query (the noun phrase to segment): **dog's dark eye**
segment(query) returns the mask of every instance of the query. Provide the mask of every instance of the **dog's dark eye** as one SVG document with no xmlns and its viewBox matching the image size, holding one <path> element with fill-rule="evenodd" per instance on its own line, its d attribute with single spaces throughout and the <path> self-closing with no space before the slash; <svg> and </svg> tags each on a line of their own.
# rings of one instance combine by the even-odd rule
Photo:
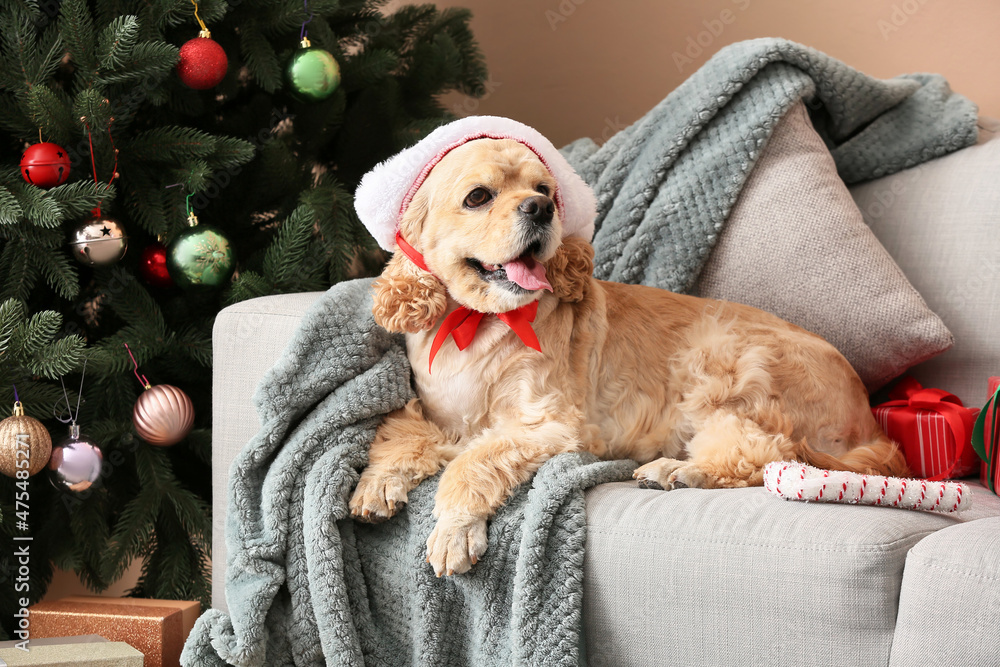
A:
<svg viewBox="0 0 1000 667">
<path fill-rule="evenodd" d="M 465 207 L 474 208 L 481 206 L 489 201 L 492 197 L 491 193 L 484 188 L 479 187 L 473 190 L 468 194 L 464 201 Z"/>
<path fill-rule="evenodd" d="M 550 193 L 550 189 L 547 185 L 543 183 L 544 184 L 540 184 L 536 187 L 536 191 L 543 195 L 548 196 Z"/>
</svg>

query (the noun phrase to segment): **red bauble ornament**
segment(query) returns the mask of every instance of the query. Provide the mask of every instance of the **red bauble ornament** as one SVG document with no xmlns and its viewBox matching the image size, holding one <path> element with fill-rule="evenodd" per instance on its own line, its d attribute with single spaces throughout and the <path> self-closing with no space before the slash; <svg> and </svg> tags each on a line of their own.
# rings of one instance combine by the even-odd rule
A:
<svg viewBox="0 0 1000 667">
<path fill-rule="evenodd" d="M 65 149 L 55 143 L 43 142 L 31 146 L 25 150 L 20 162 L 22 176 L 28 183 L 45 188 L 53 187 L 65 183 L 70 173 L 70 159 Z"/>
<path fill-rule="evenodd" d="M 222 81 L 228 68 L 228 60 L 224 49 L 216 42 L 207 36 L 203 35 L 188 41 L 180 48 L 180 59 L 176 68 L 181 81 L 190 88 L 201 90 L 212 88 Z"/>
<path fill-rule="evenodd" d="M 139 268 L 140 275 L 146 283 L 154 287 L 161 288 L 173 287 L 174 283 L 167 269 L 167 251 L 164 245 L 157 242 L 146 247 L 142 253 Z"/>
</svg>

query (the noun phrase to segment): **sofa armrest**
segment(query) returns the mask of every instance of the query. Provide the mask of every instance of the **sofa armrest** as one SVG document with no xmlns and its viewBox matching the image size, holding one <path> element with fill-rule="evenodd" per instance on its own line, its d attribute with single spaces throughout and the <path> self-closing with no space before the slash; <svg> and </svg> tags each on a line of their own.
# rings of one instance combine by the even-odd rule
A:
<svg viewBox="0 0 1000 667">
<path fill-rule="evenodd" d="M 260 425 L 252 399 L 262 377 L 277 361 L 308 308 L 321 296 L 322 291 L 265 297 L 245 301 L 223 309 L 217 316 L 213 331 L 212 482 L 213 486 L 212 607 L 228 611 L 224 588 L 226 559 L 225 526 L 230 464 L 240 450 L 257 431 Z"/>
<path fill-rule="evenodd" d="M 908 552 L 900 593 L 899 606 L 889 667 L 923 664 L 995 666 L 1000 665 L 1000 651 L 997 647 L 996 611 L 1000 609 L 1000 515 L 947 527 L 926 537 Z M 975 497 L 995 501 L 985 489 Z"/>
</svg>

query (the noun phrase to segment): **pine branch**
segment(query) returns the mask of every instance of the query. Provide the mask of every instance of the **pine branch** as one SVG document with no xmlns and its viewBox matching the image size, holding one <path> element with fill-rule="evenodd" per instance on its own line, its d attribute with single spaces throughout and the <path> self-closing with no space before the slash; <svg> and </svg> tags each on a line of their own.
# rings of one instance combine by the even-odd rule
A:
<svg viewBox="0 0 1000 667">
<path fill-rule="evenodd" d="M 10 343 L 17 325 L 24 319 L 24 305 L 20 300 L 11 298 L 0 303 L 0 359 L 4 354 L 10 345 Z"/>
<path fill-rule="evenodd" d="M 250 74 L 266 92 L 274 92 L 282 86 L 283 78 L 282 68 L 274 49 L 254 22 L 245 27 L 240 36 L 240 47 Z"/>
<path fill-rule="evenodd" d="M 103 68 L 96 80 L 96 84 L 101 85 L 129 83 L 140 83 L 148 87 L 152 81 L 157 83 L 168 75 L 177 62 L 179 55 L 179 49 L 172 45 L 160 42 L 141 42 L 131 48 L 127 59 L 110 67 Z M 152 97 L 154 93 L 151 89 L 146 95 Z"/>
<path fill-rule="evenodd" d="M 37 133 L 37 128 L 30 123 L 20 102 L 10 94 L 0 95 L 0 129 L 5 130 L 15 137 L 29 137 Z M 0 63 L 0 73 L 5 67 Z"/>
<path fill-rule="evenodd" d="M 214 168 L 231 168 L 241 166 L 252 160 L 255 154 L 255 149 L 250 142 L 231 137 L 221 136 L 217 138 L 213 152 L 208 157 L 208 164 Z"/>
<path fill-rule="evenodd" d="M 94 25 L 85 0 L 63 0 L 60 6 L 60 33 L 72 59 L 80 69 L 83 77 L 82 83 L 85 87 L 89 83 L 97 69 L 97 61 L 93 52 L 94 38 Z"/>
<path fill-rule="evenodd" d="M 26 359 L 40 348 L 47 345 L 53 338 L 59 330 L 62 324 L 62 315 L 53 311 L 41 311 L 22 321 L 15 329 L 11 338 L 10 345 L 11 356 L 15 361 L 19 359 Z"/>
<path fill-rule="evenodd" d="M 110 102 L 99 89 L 88 88 L 77 94 L 73 106 L 73 117 L 80 119 L 80 128 L 84 130 L 89 126 L 93 141 L 97 144 L 106 140 L 105 135 L 106 129 L 111 121 L 113 111 Z"/>
<path fill-rule="evenodd" d="M 11 225 L 16 223 L 23 215 L 23 211 L 15 196 L 6 187 L 0 186 L 0 225 Z"/>
<path fill-rule="evenodd" d="M 39 227 L 52 228 L 59 226 L 62 221 L 62 213 L 58 202 L 47 195 L 46 191 L 32 185 L 24 184 L 13 185 L 13 193 L 26 220 Z"/>
<path fill-rule="evenodd" d="M 107 188 L 104 184 L 98 185 L 90 180 L 83 180 L 57 186 L 48 190 L 48 197 L 57 203 L 62 217 L 68 219 L 80 217 L 90 213 L 94 208 L 103 202 L 113 200 L 116 194 L 114 186 Z M 0 202 L 0 209 L 4 204 Z"/>
<path fill-rule="evenodd" d="M 39 60 L 37 68 L 33 75 L 29 77 L 29 83 L 38 84 L 50 78 L 55 74 L 64 55 L 66 47 L 56 26 L 52 24 L 43 34 L 42 39 L 39 45 L 44 54 Z"/>
<path fill-rule="evenodd" d="M 79 279 L 77 267 L 73 265 L 65 253 L 61 249 L 53 252 L 40 252 L 32 257 L 32 261 L 40 270 L 46 282 L 62 299 L 73 299 L 79 294 Z"/>
<path fill-rule="evenodd" d="M 215 148 L 216 138 L 208 133 L 190 128 L 175 126 L 164 126 L 138 133 L 126 146 L 133 160 L 157 163 L 178 161 L 195 157 L 204 157 L 210 155 Z"/>
<path fill-rule="evenodd" d="M 271 292 L 271 285 L 268 280 L 259 274 L 252 271 L 242 271 L 238 277 L 234 280 L 229 289 L 224 300 L 225 305 L 229 305 L 254 298 L 269 295 Z"/>
<path fill-rule="evenodd" d="M 3 277 L 3 285 L 0 291 L 0 299 L 12 299 L 27 300 L 37 278 L 37 269 L 30 260 L 29 248 L 24 243 L 18 240 L 8 241 L 0 255 L 0 277 Z M 5 228 L 0 227 L 0 232 Z"/>
<path fill-rule="evenodd" d="M 31 22 L 30 16 L 22 7 L 10 14 L 0 38 L 3 47 L 0 51 L 5 54 L 3 65 L 6 70 L 4 77 L 5 88 L 17 92 L 21 92 L 33 83 L 38 69 L 36 46 L 36 34 Z"/>
<path fill-rule="evenodd" d="M 63 96 L 58 95 L 45 84 L 39 84 L 28 87 L 24 100 L 28 115 L 33 124 L 40 128 L 50 141 L 62 144 L 68 143 L 72 136 L 70 129 L 74 126 L 74 120 L 69 103 Z"/>
<path fill-rule="evenodd" d="M 118 16 L 102 30 L 98 38 L 98 45 L 96 53 L 97 64 L 100 70 L 116 70 L 124 67 L 131 57 L 138 38 L 138 21 L 136 16 Z"/>
<path fill-rule="evenodd" d="M 341 72 L 343 85 L 346 90 L 357 90 L 376 85 L 391 76 L 399 65 L 399 59 L 396 53 L 390 50 L 382 48 L 373 48 L 365 51 L 352 58 L 346 59 L 342 64 Z"/>
<path fill-rule="evenodd" d="M 111 303 L 111 309 L 134 330 L 142 332 L 144 340 L 154 336 L 159 343 L 168 337 L 167 327 L 159 306 L 146 289 L 138 280 L 129 275 L 130 279 L 121 286 Z"/>
<path fill-rule="evenodd" d="M 38 348 L 28 361 L 27 366 L 32 373 L 51 379 L 56 379 L 76 369 L 83 357 L 84 343 L 83 339 L 77 336 L 70 336 L 58 340 L 48 345 Z"/>
<path fill-rule="evenodd" d="M 212 362 L 212 342 L 210 330 L 195 326 L 187 326 L 176 333 L 175 341 L 184 355 L 206 368 L 211 368 Z"/>
<path fill-rule="evenodd" d="M 302 262 L 313 236 L 314 221 L 308 206 L 298 206 L 281 226 L 275 238 L 271 243 L 265 255 L 263 271 L 264 276 L 271 284 L 278 286 L 293 281 L 303 269 Z"/>
</svg>

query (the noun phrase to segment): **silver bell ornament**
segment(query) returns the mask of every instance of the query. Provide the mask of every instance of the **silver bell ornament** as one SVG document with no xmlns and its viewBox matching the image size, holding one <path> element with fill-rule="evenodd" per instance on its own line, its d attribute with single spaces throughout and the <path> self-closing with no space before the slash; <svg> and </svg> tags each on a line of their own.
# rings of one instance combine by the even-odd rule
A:
<svg viewBox="0 0 1000 667">
<path fill-rule="evenodd" d="M 92 215 L 84 219 L 72 232 L 69 244 L 74 258 L 84 266 L 109 266 L 120 260 L 127 250 L 128 239 L 124 226 L 115 218 L 102 214 L 96 209 Z"/>
<path fill-rule="evenodd" d="M 89 490 L 99 483 L 103 462 L 103 455 L 99 446 L 93 440 L 81 434 L 79 425 L 71 424 L 69 436 L 53 447 L 49 464 L 50 480 L 56 488 L 74 493 L 78 493 Z"/>
</svg>

